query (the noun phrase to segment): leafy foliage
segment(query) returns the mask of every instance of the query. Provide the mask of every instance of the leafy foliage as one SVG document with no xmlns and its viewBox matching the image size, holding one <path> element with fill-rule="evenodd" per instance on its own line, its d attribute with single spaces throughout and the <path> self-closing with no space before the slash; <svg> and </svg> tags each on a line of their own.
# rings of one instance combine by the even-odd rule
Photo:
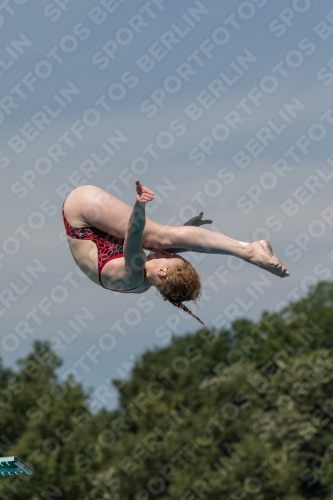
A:
<svg viewBox="0 0 333 500">
<path fill-rule="evenodd" d="M 0 366 L 0 427 L 2 431 L 1 454 L 18 455 L 36 470 L 33 478 L 0 479 L 0 499 L 38 500 L 42 498 L 147 500 L 153 498 L 191 500 L 204 499 L 313 500 L 333 498 L 333 329 L 333 283 L 319 283 L 307 296 L 278 313 L 264 313 L 258 324 L 245 319 L 234 322 L 229 330 L 212 331 L 208 337 L 201 331 L 173 339 L 169 346 L 145 352 L 133 368 L 132 377 L 127 381 L 113 381 L 119 392 L 119 409 L 113 412 L 104 410 L 93 416 L 88 409 L 89 393 L 71 378 L 61 383 L 57 378 L 56 371 L 61 362 L 46 344 L 36 342 L 32 354 L 19 362 L 20 370 L 17 374 Z"/>
</svg>

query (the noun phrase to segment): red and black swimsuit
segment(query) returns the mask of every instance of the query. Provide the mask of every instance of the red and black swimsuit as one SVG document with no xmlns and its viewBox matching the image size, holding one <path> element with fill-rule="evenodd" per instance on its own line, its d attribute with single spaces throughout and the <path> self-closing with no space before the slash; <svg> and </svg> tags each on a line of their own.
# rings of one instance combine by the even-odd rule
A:
<svg viewBox="0 0 333 500">
<path fill-rule="evenodd" d="M 105 265 L 110 261 L 117 258 L 123 257 L 123 248 L 124 240 L 117 238 L 94 227 L 73 228 L 68 222 L 64 213 L 64 204 L 62 210 L 62 216 L 67 236 L 68 236 L 74 239 L 87 240 L 93 241 L 96 245 L 98 253 L 98 271 L 99 281 L 102 287 L 109 290 L 123 293 L 135 290 L 144 284 L 146 280 L 146 271 L 144 268 L 144 280 L 142 284 L 137 287 L 131 288 L 127 290 L 113 290 L 104 286 L 101 279 L 101 272 Z M 149 288 L 149 287 L 141 291 L 143 292 Z"/>
</svg>

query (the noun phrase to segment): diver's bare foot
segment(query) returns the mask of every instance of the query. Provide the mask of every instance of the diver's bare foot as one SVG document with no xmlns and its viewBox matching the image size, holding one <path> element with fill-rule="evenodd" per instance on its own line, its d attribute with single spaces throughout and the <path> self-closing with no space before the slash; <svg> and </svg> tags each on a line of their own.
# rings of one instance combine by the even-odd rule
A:
<svg viewBox="0 0 333 500">
<path fill-rule="evenodd" d="M 276 257 L 268 240 L 263 240 L 251 243 L 250 243 L 247 248 L 249 252 L 249 256 L 248 261 L 259 267 L 264 269 L 282 278 L 289 276 L 289 272 L 279 259 Z"/>
</svg>

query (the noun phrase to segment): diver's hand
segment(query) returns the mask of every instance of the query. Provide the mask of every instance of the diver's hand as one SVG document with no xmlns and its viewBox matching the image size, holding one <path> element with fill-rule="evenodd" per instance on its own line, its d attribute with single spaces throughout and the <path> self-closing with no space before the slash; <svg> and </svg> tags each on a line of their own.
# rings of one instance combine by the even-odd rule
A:
<svg viewBox="0 0 333 500">
<path fill-rule="evenodd" d="M 210 224 L 214 221 L 210 220 L 203 220 L 202 221 L 203 213 L 202 211 L 199 215 L 192 218 L 187 221 L 184 225 L 185 226 L 194 226 L 198 227 L 203 225 L 206 224 Z"/>
<path fill-rule="evenodd" d="M 141 202 L 146 203 L 153 200 L 154 198 L 154 193 L 146 187 L 142 185 L 141 184 L 139 180 L 136 180 L 136 197 L 137 201 Z"/>
</svg>

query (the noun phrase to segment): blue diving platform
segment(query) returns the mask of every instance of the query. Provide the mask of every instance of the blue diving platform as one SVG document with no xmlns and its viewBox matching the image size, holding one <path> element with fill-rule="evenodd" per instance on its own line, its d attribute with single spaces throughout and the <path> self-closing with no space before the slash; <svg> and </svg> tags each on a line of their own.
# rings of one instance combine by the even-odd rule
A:
<svg viewBox="0 0 333 500">
<path fill-rule="evenodd" d="M 31 475 L 33 474 L 33 470 L 27 466 L 24 462 L 15 456 L 11 457 L 0 457 L 0 478 L 3 476 L 12 476 L 24 474 Z"/>
</svg>

